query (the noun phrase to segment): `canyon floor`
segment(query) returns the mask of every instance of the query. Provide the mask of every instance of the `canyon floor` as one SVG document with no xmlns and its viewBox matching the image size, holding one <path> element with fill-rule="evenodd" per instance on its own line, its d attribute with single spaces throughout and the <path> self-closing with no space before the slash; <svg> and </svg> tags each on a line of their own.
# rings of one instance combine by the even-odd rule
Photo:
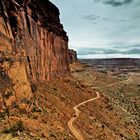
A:
<svg viewBox="0 0 140 140">
<path fill-rule="evenodd" d="M 105 70 L 100 67 L 100 69 L 87 64 L 82 64 L 77 62 L 70 65 L 71 72 L 71 76 L 64 78 L 56 79 L 50 82 L 46 82 L 39 84 L 37 90 L 34 94 L 34 101 L 32 105 L 28 111 L 23 110 L 15 109 L 10 112 L 6 114 L 0 114 L 0 140 L 77 140 L 75 139 L 84 140 L 140 140 L 140 74 L 139 67 L 137 71 L 129 70 L 124 72 L 121 70 Z M 80 136 L 78 138 L 75 133 Z"/>
</svg>

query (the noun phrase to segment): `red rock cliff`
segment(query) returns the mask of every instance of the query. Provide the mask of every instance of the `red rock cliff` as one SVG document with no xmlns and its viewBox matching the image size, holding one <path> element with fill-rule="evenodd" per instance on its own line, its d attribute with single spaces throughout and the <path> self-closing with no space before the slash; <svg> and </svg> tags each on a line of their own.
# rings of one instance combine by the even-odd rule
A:
<svg viewBox="0 0 140 140">
<path fill-rule="evenodd" d="M 73 50 L 69 49 L 68 53 L 69 55 L 69 63 L 72 63 L 77 61 L 78 60 L 77 57 L 77 52 Z"/>
<path fill-rule="evenodd" d="M 0 0 L 0 91 L 1 89 L 0 98 L 0 110 L 3 104 L 6 106 L 14 105 L 18 100 L 31 99 L 32 97 L 32 93 L 36 88 L 35 83 L 38 81 L 50 80 L 58 76 L 65 76 L 69 74 L 68 59 L 68 38 L 64 30 L 59 18 L 59 11 L 57 7 L 47 0 Z M 7 100 L 3 100 L 3 96 L 7 96 Z"/>
</svg>

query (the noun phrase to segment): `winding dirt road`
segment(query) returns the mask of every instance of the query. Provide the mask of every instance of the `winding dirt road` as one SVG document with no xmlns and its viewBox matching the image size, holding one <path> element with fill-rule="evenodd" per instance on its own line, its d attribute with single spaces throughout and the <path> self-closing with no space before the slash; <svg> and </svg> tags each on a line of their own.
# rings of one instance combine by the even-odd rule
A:
<svg viewBox="0 0 140 140">
<path fill-rule="evenodd" d="M 84 139 L 80 131 L 73 126 L 73 122 L 79 117 L 80 112 L 82 112 L 77 108 L 87 103 L 100 98 L 100 96 L 99 92 L 95 91 L 97 95 L 96 97 L 85 101 L 77 105 L 73 108 L 75 111 L 75 113 L 74 117 L 71 118 L 68 123 L 68 126 L 71 131 L 76 138 L 78 140 L 84 140 Z"/>
<path fill-rule="evenodd" d="M 73 134 L 76 138 L 78 140 L 84 140 L 84 139 L 80 131 L 73 126 L 73 122 L 79 117 L 80 112 L 82 112 L 77 108 L 87 103 L 100 98 L 100 95 L 98 91 L 95 91 L 97 96 L 96 97 L 85 101 L 81 103 L 80 103 L 73 108 L 75 110 L 75 114 L 74 117 L 71 118 L 68 123 L 67 123 L 69 128 Z M 106 86 L 102 86 L 105 87 L 107 87 L 112 86 L 118 83 L 128 82 L 132 80 L 130 79 L 134 76 L 132 75 L 134 74 L 130 73 L 130 77 L 126 80 L 113 83 Z M 94 89 L 99 88 L 97 87 L 91 87 Z"/>
</svg>

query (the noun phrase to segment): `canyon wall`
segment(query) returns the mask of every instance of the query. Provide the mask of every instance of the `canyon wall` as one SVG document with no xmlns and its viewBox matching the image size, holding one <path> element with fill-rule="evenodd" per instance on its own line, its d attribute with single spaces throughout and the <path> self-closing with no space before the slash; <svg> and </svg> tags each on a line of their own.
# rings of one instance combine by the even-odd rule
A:
<svg viewBox="0 0 140 140">
<path fill-rule="evenodd" d="M 59 15 L 59 11 L 57 7 L 47 0 L 0 0 L 0 110 L 4 110 L 4 108 L 12 108 L 17 107 L 25 108 L 29 107 L 31 101 L 33 97 L 33 92 L 35 92 L 37 88 L 36 83 L 38 82 L 42 82 L 46 80 L 50 81 L 52 79 L 57 77 L 66 76 L 69 74 L 69 69 L 68 65 L 69 61 L 68 40 L 66 33 L 63 29 L 63 26 L 60 22 Z"/>
<path fill-rule="evenodd" d="M 69 49 L 68 52 L 69 63 L 72 63 L 77 61 L 78 60 L 77 57 L 77 52 L 71 49 Z"/>
</svg>

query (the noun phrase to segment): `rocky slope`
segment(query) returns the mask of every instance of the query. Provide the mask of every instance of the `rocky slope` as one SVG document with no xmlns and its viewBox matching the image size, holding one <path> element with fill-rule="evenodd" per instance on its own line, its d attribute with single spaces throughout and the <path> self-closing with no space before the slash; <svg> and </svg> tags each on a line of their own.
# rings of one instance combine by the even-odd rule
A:
<svg viewBox="0 0 140 140">
<path fill-rule="evenodd" d="M 81 112 L 78 118 L 73 123 L 74 127 L 78 129 L 82 134 L 85 140 L 92 140 L 90 139 L 99 140 L 140 140 L 139 123 L 139 105 L 139 95 L 140 87 L 139 85 L 140 77 L 138 73 L 133 73 L 128 74 L 126 78 L 118 76 L 114 76 L 110 73 L 102 73 L 94 69 L 88 65 L 82 65 L 78 63 L 74 63 L 70 65 L 71 70 L 71 76 L 68 77 L 55 79 L 50 82 L 39 83 L 33 99 L 34 101 L 32 105 L 31 110 L 27 112 L 24 110 L 17 110 L 18 106 L 12 111 L 8 114 L 4 116 L 4 114 L 0 116 L 0 139 L 5 140 L 36 140 L 34 139 L 43 140 L 74 140 L 76 139 L 70 130 L 67 124 L 69 120 L 75 116 L 75 111 L 74 113 L 73 107 L 83 102 L 92 98 L 96 98 L 96 91 L 98 91 L 101 97 L 98 99 L 83 105 L 78 108 Z M 26 102 L 30 103 L 28 100 L 24 100 L 25 104 Z"/>
<path fill-rule="evenodd" d="M 47 0 L 0 0 L 0 92 L 0 110 L 4 110 L 11 109 L 15 107 L 23 108 L 27 110 L 31 104 L 31 101 L 33 97 L 33 93 L 37 90 L 37 83 L 47 80 L 49 81 L 57 77 L 65 76 L 69 74 L 68 59 L 68 38 L 64 30 L 59 18 L 59 11 L 57 7 Z"/>
</svg>

